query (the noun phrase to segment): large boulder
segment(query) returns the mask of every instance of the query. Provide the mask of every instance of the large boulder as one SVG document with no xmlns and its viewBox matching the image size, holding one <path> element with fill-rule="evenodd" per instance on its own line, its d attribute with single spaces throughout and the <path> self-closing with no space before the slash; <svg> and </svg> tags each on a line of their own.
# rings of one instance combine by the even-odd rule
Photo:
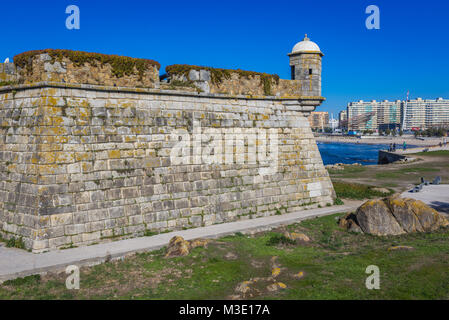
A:
<svg viewBox="0 0 449 320">
<path fill-rule="evenodd" d="M 426 232 L 438 230 L 439 228 L 448 226 L 449 222 L 445 217 L 425 204 L 421 201 L 394 196 L 387 198 L 368 201 L 358 208 L 355 214 L 350 214 L 346 216 L 339 221 L 339 225 L 351 231 L 356 231 L 361 230 L 362 232 L 380 236 L 389 235 L 398 235 L 406 233 L 419 232 Z"/>
<path fill-rule="evenodd" d="M 445 227 L 449 225 L 449 221 L 441 214 L 436 211 L 435 209 L 431 208 L 421 201 L 410 199 L 406 199 L 407 202 L 418 219 L 424 231 L 428 232 L 437 230 L 441 227 Z"/>
<path fill-rule="evenodd" d="M 380 200 L 372 200 L 365 203 L 360 207 L 357 210 L 355 215 L 356 221 L 363 232 L 368 233 L 375 235 L 397 235 L 404 234 L 405 232 L 393 215 L 388 207 L 384 201 Z"/>
<path fill-rule="evenodd" d="M 170 241 L 167 249 L 166 256 L 167 257 L 185 256 L 189 254 L 190 252 L 190 246 L 189 242 L 185 240 L 182 237 L 178 236 L 174 236 Z"/>
<path fill-rule="evenodd" d="M 181 236 L 174 236 L 170 241 L 168 245 L 166 253 L 166 257 L 171 257 L 186 256 L 190 253 L 191 249 L 198 247 L 206 247 L 210 240 L 204 239 L 197 239 L 189 241 L 184 240 Z"/>
<path fill-rule="evenodd" d="M 384 200 L 384 201 L 392 213 L 394 217 L 399 223 L 404 230 L 408 233 L 413 232 L 423 232 L 424 230 L 417 216 L 413 214 L 412 207 L 412 203 L 403 198 L 397 197 L 392 197 Z"/>
</svg>

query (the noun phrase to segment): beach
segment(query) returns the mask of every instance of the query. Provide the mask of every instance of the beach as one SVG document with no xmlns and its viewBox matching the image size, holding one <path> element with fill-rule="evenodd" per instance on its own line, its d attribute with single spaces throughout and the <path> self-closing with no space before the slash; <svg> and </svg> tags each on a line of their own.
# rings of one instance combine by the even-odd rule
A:
<svg viewBox="0 0 449 320">
<path fill-rule="evenodd" d="M 315 138 L 317 142 L 338 143 L 366 144 L 371 144 L 375 145 L 380 144 L 384 144 L 388 145 L 394 143 L 399 147 L 403 147 L 402 146 L 405 141 L 407 145 L 412 146 L 436 146 L 445 139 L 449 142 L 449 138 L 445 137 L 435 138 L 437 137 L 427 138 L 416 138 L 412 136 L 395 137 L 371 136 L 361 138 L 359 137 L 344 136 L 330 135 L 316 135 Z"/>
</svg>

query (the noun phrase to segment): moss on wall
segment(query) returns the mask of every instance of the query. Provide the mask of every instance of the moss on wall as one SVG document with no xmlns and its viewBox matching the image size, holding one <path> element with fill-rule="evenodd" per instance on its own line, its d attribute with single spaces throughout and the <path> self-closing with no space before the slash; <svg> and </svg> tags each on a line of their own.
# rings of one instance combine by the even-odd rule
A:
<svg viewBox="0 0 449 320">
<path fill-rule="evenodd" d="M 210 72 L 211 77 L 211 81 L 214 85 L 218 86 L 222 83 L 224 79 L 231 79 L 232 74 L 237 74 L 243 78 L 260 77 L 261 86 L 263 87 L 265 95 L 272 95 L 272 83 L 279 84 L 279 76 L 275 74 L 270 74 L 251 71 L 247 71 L 239 69 L 225 69 L 191 65 L 187 65 L 175 64 L 166 67 L 166 72 L 171 75 L 180 75 L 185 76 L 188 80 L 188 75 L 191 70 L 197 70 L 195 71 L 205 70 Z"/>
<path fill-rule="evenodd" d="M 133 58 L 123 56 L 102 54 L 68 50 L 54 49 L 45 49 L 43 50 L 37 50 L 25 52 L 15 56 L 14 61 L 15 65 L 22 68 L 26 68 L 28 72 L 31 72 L 32 62 L 34 57 L 41 54 L 47 54 L 54 59 L 61 62 L 63 58 L 66 58 L 73 62 L 75 66 L 81 66 L 87 63 L 95 65 L 98 64 L 102 65 L 109 64 L 111 65 L 113 74 L 118 78 L 122 77 L 125 75 L 134 75 L 136 69 L 141 78 L 147 68 L 154 66 L 160 69 L 160 63 L 154 60 Z"/>
</svg>

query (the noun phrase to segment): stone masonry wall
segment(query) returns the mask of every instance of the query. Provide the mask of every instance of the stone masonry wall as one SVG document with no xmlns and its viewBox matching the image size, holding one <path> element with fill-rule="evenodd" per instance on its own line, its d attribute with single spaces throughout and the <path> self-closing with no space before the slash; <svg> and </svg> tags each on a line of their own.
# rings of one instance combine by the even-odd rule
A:
<svg viewBox="0 0 449 320">
<path fill-rule="evenodd" d="M 334 192 L 305 115 L 317 105 L 319 101 L 307 103 L 296 100 L 268 99 L 251 99 L 192 93 L 175 93 L 167 91 L 109 88 L 91 86 L 53 85 L 39 85 L 0 89 L 0 234 L 5 238 L 22 237 L 27 247 L 36 252 L 50 249 L 90 244 L 122 237 L 139 236 L 153 232 L 181 229 L 300 210 L 309 207 L 323 206 L 333 202 Z M 176 143 L 171 134 L 174 129 L 184 129 L 191 133 L 195 123 L 200 123 L 202 128 L 275 128 L 279 136 L 278 172 L 268 175 L 259 175 L 260 164 L 171 164 L 170 153 Z"/>
<path fill-rule="evenodd" d="M 301 93 L 306 96 L 321 96 L 321 87 L 322 59 L 320 54 L 313 53 L 309 54 L 303 54 L 292 54 L 290 60 L 290 65 L 295 67 L 295 79 L 300 79 L 301 83 Z M 310 69 L 313 72 L 310 75 Z"/>
<path fill-rule="evenodd" d="M 260 76 L 256 75 L 254 76 L 244 77 L 236 73 L 231 73 L 230 78 L 223 78 L 220 83 L 215 83 L 212 81 L 210 72 L 206 70 L 191 70 L 188 75 L 172 75 L 173 81 L 184 82 L 184 83 L 188 82 L 193 84 L 203 92 L 207 93 L 235 95 L 264 96 L 268 95 L 289 98 L 302 96 L 302 82 L 299 80 L 289 80 L 279 79 L 270 83 L 269 90 L 265 88 Z"/>
<path fill-rule="evenodd" d="M 17 67 L 17 74 L 21 83 L 27 84 L 36 83 L 44 81 L 53 82 L 75 84 L 87 84 L 122 87 L 134 87 L 159 88 L 159 71 L 157 65 L 147 65 L 142 74 L 135 68 L 128 74 L 125 73 L 118 76 L 114 73 L 114 67 L 109 63 L 102 63 L 93 59 L 80 65 L 78 65 L 67 57 L 63 56 L 57 59 L 46 53 L 43 53 L 30 56 L 25 67 L 21 68 Z M 130 58 L 122 57 L 130 60 L 123 62 L 124 64 L 139 60 Z M 79 53 L 83 55 L 89 53 Z"/>
<path fill-rule="evenodd" d="M 19 77 L 16 72 L 16 69 L 13 63 L 0 63 L 0 87 L 3 83 L 3 85 L 7 85 L 11 84 L 18 83 Z"/>
</svg>

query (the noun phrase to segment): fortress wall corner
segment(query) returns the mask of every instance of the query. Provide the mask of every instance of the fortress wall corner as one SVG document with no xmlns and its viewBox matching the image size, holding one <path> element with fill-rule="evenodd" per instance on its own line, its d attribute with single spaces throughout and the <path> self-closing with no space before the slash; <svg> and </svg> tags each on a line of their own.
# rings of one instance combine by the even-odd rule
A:
<svg viewBox="0 0 449 320">
<path fill-rule="evenodd" d="M 4 238 L 22 237 L 27 247 L 36 252 L 45 250 L 92 243 L 156 232 L 194 227 L 294 211 L 333 203 L 334 191 L 307 120 L 305 116 L 319 101 L 313 103 L 296 100 L 268 99 L 254 99 L 232 96 L 187 94 L 99 87 L 64 85 L 55 86 L 28 86 L 15 91 L 3 89 L 0 93 L 0 176 L 0 233 Z M 170 156 L 174 146 L 180 141 L 171 134 L 177 129 L 192 137 L 198 123 L 204 129 L 224 130 L 237 128 L 241 130 L 265 129 L 275 129 L 278 139 L 278 153 L 276 170 L 261 176 L 261 169 L 270 167 L 270 162 L 208 164 L 195 162 L 196 151 L 186 156 L 191 163 L 173 164 Z M 234 149 L 217 148 L 217 156 L 224 158 Z M 264 145 L 264 139 L 256 137 L 256 145 Z M 252 153 L 244 151 L 246 159 Z M 203 148 L 209 144 L 205 138 Z"/>
</svg>

